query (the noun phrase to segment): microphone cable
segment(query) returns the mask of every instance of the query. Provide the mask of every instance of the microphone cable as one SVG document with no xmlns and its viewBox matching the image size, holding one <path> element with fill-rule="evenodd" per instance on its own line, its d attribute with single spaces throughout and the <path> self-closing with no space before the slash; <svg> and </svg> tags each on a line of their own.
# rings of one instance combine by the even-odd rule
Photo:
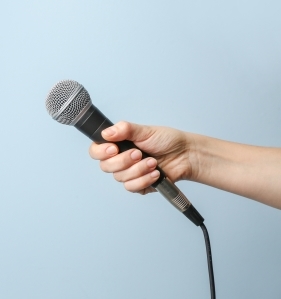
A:
<svg viewBox="0 0 281 299">
<path fill-rule="evenodd" d="M 209 275 L 210 291 L 211 295 L 211 299 L 215 299 L 216 297 L 215 288 L 215 284 L 213 266 L 212 257 L 210 240 L 209 236 L 208 231 L 203 222 L 200 226 L 203 232 L 205 241 L 207 258 L 208 270 Z"/>
</svg>

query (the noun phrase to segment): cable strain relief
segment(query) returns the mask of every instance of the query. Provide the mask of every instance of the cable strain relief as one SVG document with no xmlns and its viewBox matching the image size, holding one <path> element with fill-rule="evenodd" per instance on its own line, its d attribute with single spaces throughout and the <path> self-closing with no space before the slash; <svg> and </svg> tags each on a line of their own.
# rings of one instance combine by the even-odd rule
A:
<svg viewBox="0 0 281 299">
<path fill-rule="evenodd" d="M 182 213 L 197 226 L 200 226 L 204 221 L 204 219 L 200 214 L 194 207 L 193 205 L 190 205 L 188 209 Z"/>
</svg>

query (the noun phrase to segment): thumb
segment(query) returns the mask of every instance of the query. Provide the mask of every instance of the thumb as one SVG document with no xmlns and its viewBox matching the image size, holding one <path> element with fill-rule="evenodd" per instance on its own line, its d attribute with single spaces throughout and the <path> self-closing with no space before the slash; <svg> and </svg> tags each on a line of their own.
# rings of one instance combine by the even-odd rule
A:
<svg viewBox="0 0 281 299">
<path fill-rule="evenodd" d="M 129 140 L 135 142 L 140 142 L 148 139 L 154 132 L 152 128 L 153 127 L 148 126 L 140 125 L 124 121 L 122 121 L 102 131 L 102 134 L 103 138 L 109 141 L 115 142 L 116 141 Z"/>
</svg>

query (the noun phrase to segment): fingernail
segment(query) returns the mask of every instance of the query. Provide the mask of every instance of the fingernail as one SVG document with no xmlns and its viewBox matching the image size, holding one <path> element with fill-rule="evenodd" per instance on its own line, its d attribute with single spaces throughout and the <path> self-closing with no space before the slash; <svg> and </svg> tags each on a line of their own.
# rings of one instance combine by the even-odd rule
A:
<svg viewBox="0 0 281 299">
<path fill-rule="evenodd" d="M 111 155 L 117 153 L 117 150 L 115 146 L 110 146 L 106 149 L 106 153 Z"/>
<path fill-rule="evenodd" d="M 154 171 L 150 173 L 150 176 L 154 178 L 159 177 L 160 173 L 158 170 L 154 170 Z"/>
<path fill-rule="evenodd" d="M 147 160 L 147 165 L 150 167 L 154 167 L 158 164 L 157 163 L 155 159 L 151 159 Z"/>
<path fill-rule="evenodd" d="M 141 159 L 142 155 L 140 151 L 138 150 L 134 150 L 131 154 L 131 158 L 134 160 L 138 160 Z"/>
<path fill-rule="evenodd" d="M 114 128 L 110 127 L 108 128 L 107 128 L 101 132 L 103 133 L 103 134 L 107 136 L 113 136 L 116 132 L 116 130 Z"/>
</svg>

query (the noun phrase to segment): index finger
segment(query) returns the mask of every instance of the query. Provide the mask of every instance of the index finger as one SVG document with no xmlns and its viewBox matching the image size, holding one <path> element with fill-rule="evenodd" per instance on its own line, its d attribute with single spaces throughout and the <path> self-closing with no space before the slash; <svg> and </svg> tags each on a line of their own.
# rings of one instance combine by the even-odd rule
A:
<svg viewBox="0 0 281 299">
<path fill-rule="evenodd" d="M 110 143 L 96 144 L 98 143 L 93 142 L 90 147 L 89 149 L 89 153 L 91 157 L 91 158 L 102 161 L 110 158 L 118 154 L 119 149 L 118 148 L 116 144 Z"/>
</svg>

